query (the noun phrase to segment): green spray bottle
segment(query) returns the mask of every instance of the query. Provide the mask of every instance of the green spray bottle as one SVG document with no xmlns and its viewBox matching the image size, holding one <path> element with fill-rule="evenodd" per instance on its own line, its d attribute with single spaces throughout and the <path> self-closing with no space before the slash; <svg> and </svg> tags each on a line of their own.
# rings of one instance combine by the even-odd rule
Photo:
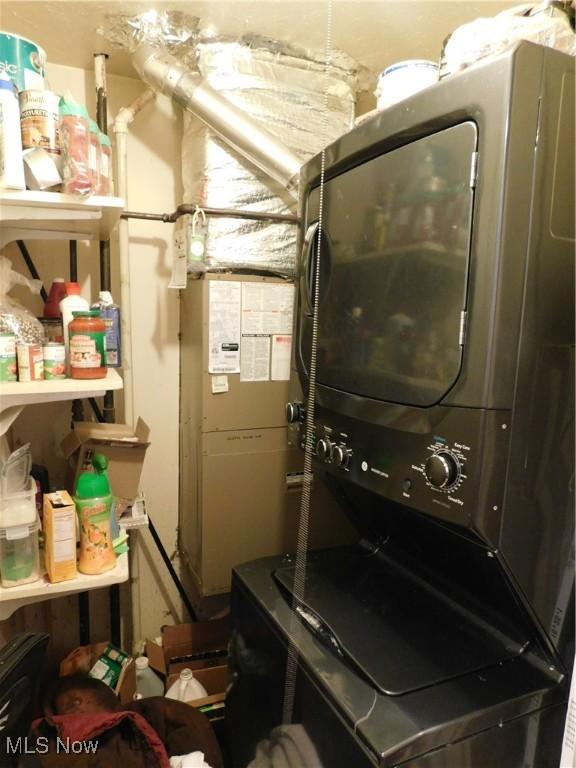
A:
<svg viewBox="0 0 576 768">
<path fill-rule="evenodd" d="M 113 547 L 111 524 L 112 497 L 107 473 L 108 461 L 107 457 L 101 454 L 95 454 L 92 459 L 93 472 L 82 472 L 78 478 L 74 500 L 79 520 L 80 538 L 80 553 L 78 567 L 79 571 L 85 574 L 99 574 L 116 567 L 116 557 Z"/>
</svg>

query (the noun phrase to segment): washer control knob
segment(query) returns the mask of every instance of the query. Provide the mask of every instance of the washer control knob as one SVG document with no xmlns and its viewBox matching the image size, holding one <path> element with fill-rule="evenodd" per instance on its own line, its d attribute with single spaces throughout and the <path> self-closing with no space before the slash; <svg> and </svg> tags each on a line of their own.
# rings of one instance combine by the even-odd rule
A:
<svg viewBox="0 0 576 768">
<path fill-rule="evenodd" d="M 331 441 L 327 438 L 319 439 L 316 445 L 316 453 L 319 459 L 325 462 L 330 462 L 333 457 L 333 445 Z"/>
<path fill-rule="evenodd" d="M 341 468 L 346 469 L 349 465 L 352 454 L 352 451 L 343 445 L 338 445 L 334 447 L 332 454 L 333 463 L 337 466 Z"/>
<path fill-rule="evenodd" d="M 441 450 L 429 457 L 425 464 L 424 469 L 425 475 L 430 484 L 435 488 L 444 490 L 448 490 L 457 482 L 460 472 L 460 466 L 456 457 L 448 451 Z"/>
<path fill-rule="evenodd" d="M 306 410 L 304 404 L 300 402 L 289 402 L 286 406 L 286 416 L 287 422 L 291 424 L 296 423 L 300 423 L 304 422 L 306 414 Z"/>
</svg>

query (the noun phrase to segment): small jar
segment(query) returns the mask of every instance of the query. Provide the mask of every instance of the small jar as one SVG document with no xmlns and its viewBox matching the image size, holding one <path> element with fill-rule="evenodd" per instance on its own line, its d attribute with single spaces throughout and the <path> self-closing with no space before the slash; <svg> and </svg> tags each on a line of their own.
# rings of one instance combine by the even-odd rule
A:
<svg viewBox="0 0 576 768">
<path fill-rule="evenodd" d="M 92 379 L 105 378 L 107 374 L 106 357 L 106 325 L 98 310 L 72 312 L 73 319 L 69 326 L 70 352 L 70 363 L 71 377 L 75 379 Z"/>
</svg>

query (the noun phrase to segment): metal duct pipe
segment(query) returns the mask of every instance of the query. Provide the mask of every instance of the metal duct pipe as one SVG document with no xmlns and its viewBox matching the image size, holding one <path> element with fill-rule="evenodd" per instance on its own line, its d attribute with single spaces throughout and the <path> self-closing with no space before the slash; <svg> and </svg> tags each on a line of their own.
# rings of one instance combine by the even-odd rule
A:
<svg viewBox="0 0 576 768">
<path fill-rule="evenodd" d="M 155 89 L 172 97 L 176 102 L 196 116 L 228 144 L 244 157 L 285 187 L 295 199 L 297 195 L 301 160 L 267 131 L 257 125 L 252 119 L 222 96 L 203 80 L 199 73 L 188 70 L 169 54 L 146 44 L 141 44 L 133 55 L 133 63 L 141 78 Z"/>
</svg>

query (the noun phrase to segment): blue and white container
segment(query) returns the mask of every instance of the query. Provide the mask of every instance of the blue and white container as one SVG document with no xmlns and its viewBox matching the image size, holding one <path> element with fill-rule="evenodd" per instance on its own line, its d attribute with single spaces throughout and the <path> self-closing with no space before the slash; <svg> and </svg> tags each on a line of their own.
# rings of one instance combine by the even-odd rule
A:
<svg viewBox="0 0 576 768">
<path fill-rule="evenodd" d="M 100 310 L 101 316 L 105 323 L 106 327 L 106 358 L 107 366 L 112 367 L 121 367 L 122 363 L 121 348 L 121 320 L 120 307 L 114 303 L 111 293 L 108 291 L 100 291 L 98 302 L 92 305 L 92 309 L 96 309 Z"/>
<path fill-rule="evenodd" d="M 45 85 L 45 77 L 46 55 L 44 50 L 34 42 L 18 35 L 0 31 L 0 72 L 4 72 L 14 83 L 18 91 L 44 89 Z"/>
<path fill-rule="evenodd" d="M 428 87 L 438 81 L 439 73 L 437 62 L 422 60 L 405 60 L 388 67 L 378 76 L 378 84 L 375 93 L 377 100 L 377 109 L 382 110 Z"/>
</svg>

